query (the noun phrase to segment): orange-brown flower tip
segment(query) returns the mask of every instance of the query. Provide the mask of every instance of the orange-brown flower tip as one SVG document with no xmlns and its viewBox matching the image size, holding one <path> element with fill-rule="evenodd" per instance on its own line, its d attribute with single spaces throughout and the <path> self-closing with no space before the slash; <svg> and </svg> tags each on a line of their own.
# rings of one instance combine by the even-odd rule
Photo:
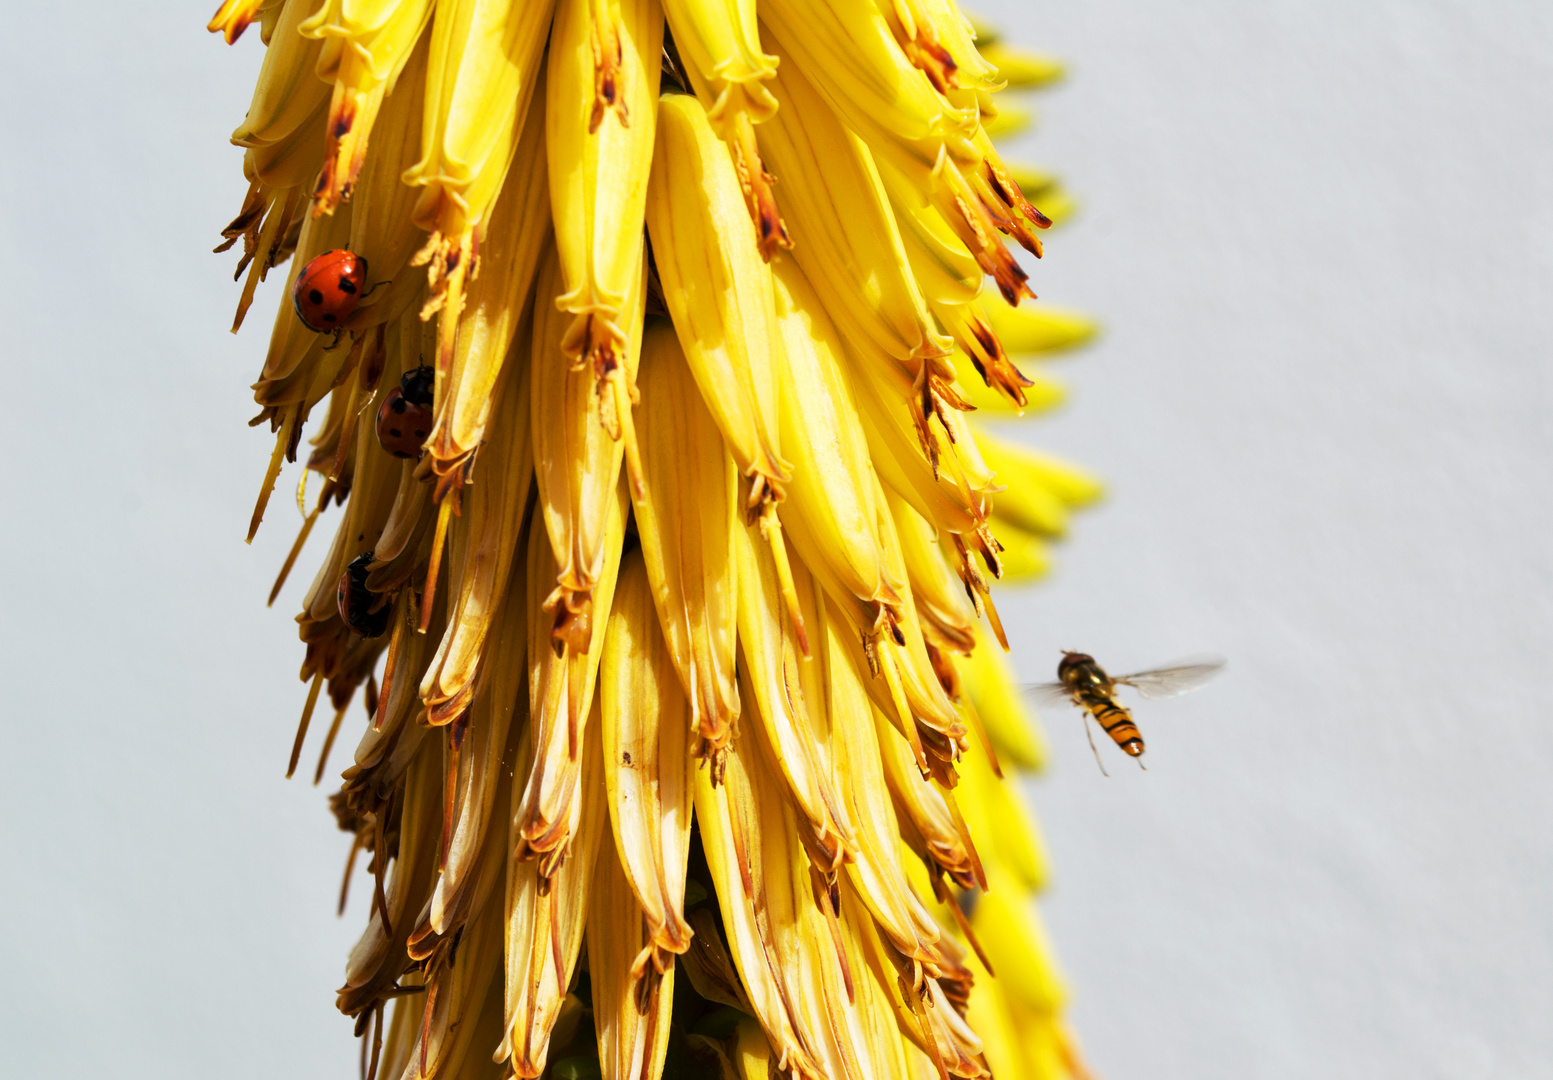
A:
<svg viewBox="0 0 1553 1080">
<path fill-rule="evenodd" d="M 920 69 L 939 93 L 944 94 L 960 86 L 957 78 L 958 66 L 947 49 L 937 42 L 924 41 L 920 36 L 908 53 L 914 65 Z"/>
<path fill-rule="evenodd" d="M 958 676 L 952 663 L 933 642 L 927 641 L 926 647 L 931 667 L 940 684 L 951 701 L 958 704 L 961 700 L 961 696 Z"/>
<path fill-rule="evenodd" d="M 585 654 L 588 650 L 592 635 L 592 611 L 591 594 L 568 592 L 555 605 L 555 618 L 551 631 L 551 644 L 558 657 L 569 651 L 575 655 Z"/>
<path fill-rule="evenodd" d="M 356 94 L 336 93 L 331 105 L 323 164 L 314 191 L 313 217 L 332 214 L 342 202 L 348 201 L 365 156 L 365 143 L 366 132 L 356 134 L 357 106 Z"/>
<path fill-rule="evenodd" d="M 217 253 L 227 250 L 240 238 L 245 239 L 245 248 L 249 246 L 257 235 L 259 225 L 269 205 L 266 193 L 260 184 L 252 183 L 246 195 L 239 213 L 220 233 L 224 238 L 223 244 L 212 250 Z"/>
<path fill-rule="evenodd" d="M 766 171 L 758 147 L 753 125 L 747 113 L 741 112 L 734 123 L 730 141 L 736 173 L 757 232 L 757 240 L 762 257 L 768 261 L 775 249 L 791 249 L 793 244 L 777 207 L 773 187 L 777 179 Z"/>
<path fill-rule="evenodd" d="M 474 687 L 470 684 L 466 683 L 454 694 L 444 699 L 426 702 L 425 720 L 428 726 L 437 727 L 450 725 L 467 716 L 467 712 L 474 696 Z"/>
<path fill-rule="evenodd" d="M 769 261 L 774 250 L 779 249 L 790 250 L 793 245 L 784 223 L 777 210 L 769 188 L 770 176 L 763 177 L 767 183 L 755 198 L 755 213 L 762 257 Z"/>
<path fill-rule="evenodd" d="M 223 34 L 227 44 L 233 44 L 256 18 L 263 0 L 225 0 L 207 25 L 207 31 Z"/>
<path fill-rule="evenodd" d="M 606 113 L 613 108 L 622 127 L 630 127 L 630 116 L 624 95 L 620 92 L 623 73 L 623 53 L 618 11 L 612 4 L 593 5 L 594 19 L 590 34 L 594 57 L 595 94 L 589 125 L 589 134 L 596 133 Z"/>
<path fill-rule="evenodd" d="M 1036 299 L 1036 295 L 1027 283 L 1028 275 L 1019 265 L 1010 252 L 1000 244 L 994 244 L 992 250 L 985 249 L 977 254 L 977 261 L 993 279 L 1005 301 L 1016 307 L 1022 298 Z"/>
<path fill-rule="evenodd" d="M 1049 229 L 1053 223 L 1051 219 L 1028 201 L 1019 185 L 999 158 L 994 154 L 989 154 L 985 160 L 982 176 L 988 187 L 1001 203 L 1021 213 L 1031 224 L 1040 229 Z"/>
<path fill-rule="evenodd" d="M 992 188 L 990 184 L 981 183 L 982 190 L 976 193 L 986 220 L 999 232 L 1011 238 L 1027 251 L 1039 259 L 1043 255 L 1043 249 L 1041 243 L 1028 226 L 1022 213 L 1016 212 L 1012 204 L 1004 202 Z"/>
<path fill-rule="evenodd" d="M 1003 392 L 1021 409 L 1027 405 L 1027 399 L 1023 389 L 1035 385 L 1009 358 L 992 326 L 977 312 L 968 321 L 971 334 L 970 348 L 966 350 L 973 366 L 989 388 Z"/>
</svg>

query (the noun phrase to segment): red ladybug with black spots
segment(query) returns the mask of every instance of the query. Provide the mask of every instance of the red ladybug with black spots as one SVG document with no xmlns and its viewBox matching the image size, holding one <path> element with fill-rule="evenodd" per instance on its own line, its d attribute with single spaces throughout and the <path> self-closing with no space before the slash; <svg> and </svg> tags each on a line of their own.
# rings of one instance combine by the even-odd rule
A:
<svg viewBox="0 0 1553 1080">
<path fill-rule="evenodd" d="M 293 292 L 294 305 L 299 318 L 309 328 L 317 332 L 338 331 L 355 309 L 366 287 L 368 264 L 364 258 L 348 250 L 338 249 L 322 253 L 309 261 L 298 276 Z"/>
<path fill-rule="evenodd" d="M 433 401 L 434 373 L 432 367 L 423 365 L 403 374 L 399 385 L 386 395 L 378 412 L 376 422 L 376 435 L 382 447 L 395 457 L 406 458 L 418 457 L 431 430 L 433 419 Z"/>
<path fill-rule="evenodd" d="M 366 583 L 369 568 L 374 559 L 374 553 L 369 551 L 352 560 L 340 577 L 337 586 L 337 608 L 342 619 L 349 628 L 364 638 L 376 638 L 387 632 L 391 606 L 385 602 L 374 610 L 380 598 L 368 590 Z"/>
</svg>

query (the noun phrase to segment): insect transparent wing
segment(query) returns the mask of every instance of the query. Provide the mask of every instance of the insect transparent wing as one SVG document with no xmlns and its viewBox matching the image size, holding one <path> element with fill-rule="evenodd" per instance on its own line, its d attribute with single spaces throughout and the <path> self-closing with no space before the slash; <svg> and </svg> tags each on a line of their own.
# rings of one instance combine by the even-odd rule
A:
<svg viewBox="0 0 1553 1080">
<path fill-rule="evenodd" d="M 1070 701 L 1071 695 L 1067 687 L 1061 681 L 1036 684 L 1021 684 L 1020 689 L 1027 703 L 1034 707 L 1053 705 Z"/>
<path fill-rule="evenodd" d="M 1134 687 L 1144 698 L 1161 699 L 1174 697 L 1196 689 L 1219 674 L 1226 664 L 1225 658 L 1217 655 L 1201 655 L 1181 659 L 1168 665 L 1114 678 L 1114 682 Z"/>
</svg>

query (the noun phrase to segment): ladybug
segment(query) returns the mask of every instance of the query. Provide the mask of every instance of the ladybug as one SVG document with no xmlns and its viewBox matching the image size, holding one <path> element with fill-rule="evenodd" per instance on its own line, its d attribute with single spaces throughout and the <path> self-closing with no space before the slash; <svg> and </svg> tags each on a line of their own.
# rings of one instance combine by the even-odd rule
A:
<svg viewBox="0 0 1553 1080">
<path fill-rule="evenodd" d="M 399 385 L 386 395 L 378 412 L 376 423 L 376 435 L 383 448 L 397 458 L 417 458 L 432 427 L 434 371 L 430 366 L 421 366 L 403 374 Z"/>
<path fill-rule="evenodd" d="M 367 551 L 351 561 L 340 577 L 337 587 L 337 605 L 340 616 L 348 627 L 364 638 L 374 638 L 386 633 L 390 615 L 390 606 L 386 603 L 377 610 L 371 610 L 378 597 L 367 589 L 366 581 L 369 567 L 374 560 L 373 552 Z"/>
<path fill-rule="evenodd" d="M 337 330 L 355 309 L 365 288 L 368 270 L 367 260 L 348 250 L 336 249 L 321 254 L 312 259 L 299 274 L 293 292 L 294 307 L 303 324 L 317 332 Z"/>
</svg>

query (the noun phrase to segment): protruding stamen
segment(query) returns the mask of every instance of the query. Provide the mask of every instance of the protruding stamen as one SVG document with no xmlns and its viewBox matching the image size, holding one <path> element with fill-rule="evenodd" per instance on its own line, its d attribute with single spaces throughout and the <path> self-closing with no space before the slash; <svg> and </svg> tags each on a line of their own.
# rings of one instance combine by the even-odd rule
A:
<svg viewBox="0 0 1553 1080">
<path fill-rule="evenodd" d="M 250 522 L 245 542 L 250 544 L 258 531 L 281 468 L 283 460 L 289 448 L 293 446 L 305 403 L 299 401 L 294 408 L 288 410 L 277 434 L 276 442 Z"/>
<path fill-rule="evenodd" d="M 759 150 L 752 122 L 747 112 L 741 111 L 733 121 L 728 139 L 736 171 L 751 218 L 756 228 L 758 246 L 763 258 L 769 261 L 774 248 L 791 249 L 793 245 L 777 207 L 772 187 L 777 179 L 766 172 Z"/>
<path fill-rule="evenodd" d="M 952 790 L 945 785 L 935 784 L 936 788 L 944 800 L 949 811 L 958 836 L 971 862 L 971 869 L 977 883 L 983 892 L 987 891 L 987 882 L 982 864 L 968 827 Z"/>
<path fill-rule="evenodd" d="M 299 532 L 278 574 L 268 598 L 266 607 L 272 607 L 289 575 L 307 540 L 320 512 L 320 508 L 316 508 L 305 516 Z"/>
<path fill-rule="evenodd" d="M 614 399 L 614 414 L 620 433 L 617 437 L 624 440 L 624 457 L 628 479 L 631 486 L 631 494 L 634 499 L 643 499 L 646 494 L 646 480 L 633 415 L 633 409 L 637 396 L 635 388 L 628 385 L 623 368 L 621 374 L 611 381 L 610 390 Z"/>
<path fill-rule="evenodd" d="M 919 770 L 926 777 L 929 771 L 927 759 L 916 724 L 904 691 L 896 665 L 896 659 L 891 650 L 892 643 L 883 635 L 878 635 L 872 641 L 872 653 L 885 680 L 900 723 L 899 730 L 907 738 Z"/>
<path fill-rule="evenodd" d="M 299 760 L 300 754 L 324 680 L 324 674 L 321 666 L 313 677 L 306 702 L 301 716 L 287 768 L 286 778 L 289 779 L 293 776 Z"/>
<path fill-rule="evenodd" d="M 300 188 L 288 188 L 283 200 L 272 194 L 262 223 L 251 237 L 245 237 L 244 262 L 248 264 L 248 275 L 238 303 L 231 332 L 237 334 L 255 295 L 257 286 L 275 264 L 279 249 L 296 208 L 301 200 Z M 239 265 L 238 274 L 242 273 L 243 264 Z"/>
<path fill-rule="evenodd" d="M 1004 775 L 999 758 L 992 742 L 970 696 L 966 694 L 960 702 L 960 712 L 974 733 L 983 751 L 986 755 L 992 771 L 999 779 L 1003 779 Z"/>
<path fill-rule="evenodd" d="M 315 787 L 320 784 L 326 768 L 328 759 L 345 714 L 349 706 L 349 700 L 338 708 L 326 736 L 320 755 L 313 783 Z"/>
<path fill-rule="evenodd" d="M 384 665 L 383 679 L 376 709 L 372 719 L 372 729 L 381 732 L 396 674 L 404 630 L 408 622 L 406 618 L 396 617 L 393 620 L 394 625 Z"/>
<path fill-rule="evenodd" d="M 774 501 L 768 499 L 762 506 L 759 527 L 763 537 L 770 545 L 781 591 L 796 641 L 803 656 L 807 659 L 811 655 L 808 637 L 786 547 Z"/>
<path fill-rule="evenodd" d="M 968 941 L 979 960 L 989 975 L 996 976 L 993 966 L 973 930 L 965 912 L 955 897 L 946 897 L 946 904 L 950 909 L 963 937 Z"/>
<path fill-rule="evenodd" d="M 437 522 L 429 557 L 428 569 L 422 596 L 420 617 L 417 631 L 424 634 L 427 630 L 431 617 L 442 555 L 448 526 L 454 507 L 454 500 L 450 497 L 440 500 Z"/>
</svg>

